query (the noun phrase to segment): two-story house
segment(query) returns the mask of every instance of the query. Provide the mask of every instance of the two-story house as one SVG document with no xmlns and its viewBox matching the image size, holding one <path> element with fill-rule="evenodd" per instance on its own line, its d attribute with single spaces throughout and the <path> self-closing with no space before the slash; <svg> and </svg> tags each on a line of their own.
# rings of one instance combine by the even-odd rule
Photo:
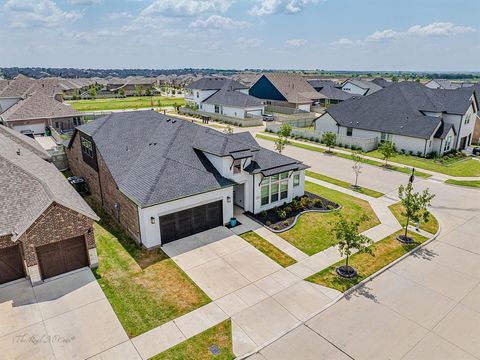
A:
<svg viewBox="0 0 480 360">
<path fill-rule="evenodd" d="M 344 136 L 365 139 L 377 138 L 378 142 L 389 141 L 394 143 L 398 151 L 412 152 L 424 156 L 430 153 L 440 155 L 451 150 L 462 150 L 471 145 L 477 112 L 478 112 L 476 94 L 473 87 L 461 88 L 454 90 L 432 89 L 415 82 L 403 82 L 393 84 L 369 96 L 353 98 L 328 108 L 325 113 L 315 121 L 315 130 L 320 133 L 329 131 Z"/>
<path fill-rule="evenodd" d="M 278 206 L 304 194 L 305 165 L 296 160 L 262 148 L 248 132 L 228 135 L 190 122 L 165 116 L 152 111 L 143 111 L 112 114 L 77 128 L 67 150 L 70 167 L 73 173 L 85 177 L 92 194 L 138 242 L 147 248 L 159 246 L 178 239 L 228 223 L 234 213 L 234 206 L 239 206 L 245 211 L 256 213 Z"/>
</svg>

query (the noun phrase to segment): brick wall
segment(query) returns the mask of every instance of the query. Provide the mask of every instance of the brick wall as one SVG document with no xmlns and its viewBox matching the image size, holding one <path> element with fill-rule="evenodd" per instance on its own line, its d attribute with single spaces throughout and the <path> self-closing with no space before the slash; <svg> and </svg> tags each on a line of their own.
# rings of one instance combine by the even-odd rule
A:
<svg viewBox="0 0 480 360">
<path fill-rule="evenodd" d="M 11 239 L 11 235 L 3 235 L 5 236 L 0 236 L 0 249 L 9 247 L 15 245 L 15 244 Z"/>
<path fill-rule="evenodd" d="M 140 242 L 140 228 L 138 216 L 138 209 L 137 205 L 124 195 L 118 188 L 99 151 L 97 150 L 98 173 L 91 167 L 83 161 L 82 156 L 80 142 L 80 137 L 77 133 L 70 149 L 66 150 L 71 172 L 78 176 L 84 176 L 87 180 L 88 185 L 94 199 L 99 202 L 103 202 L 103 208 L 116 219 L 116 221 L 138 242 Z"/>
<path fill-rule="evenodd" d="M 38 260 L 35 251 L 35 247 L 52 243 L 78 236 L 84 236 L 87 249 L 91 249 L 96 248 L 93 230 L 93 220 L 87 217 L 61 205 L 55 203 L 48 207 L 44 212 L 29 228 L 17 241 L 20 241 L 23 245 L 24 256 L 27 266 L 32 266 L 38 264 Z"/>
</svg>

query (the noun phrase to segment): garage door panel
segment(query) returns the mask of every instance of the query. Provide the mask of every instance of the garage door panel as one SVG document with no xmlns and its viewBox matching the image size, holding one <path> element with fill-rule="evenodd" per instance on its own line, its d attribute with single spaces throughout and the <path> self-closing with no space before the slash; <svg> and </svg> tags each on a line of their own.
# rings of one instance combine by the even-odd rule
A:
<svg viewBox="0 0 480 360">
<path fill-rule="evenodd" d="M 16 245 L 6 248 L 0 250 L 0 284 L 1 284 L 25 277 L 23 262 L 21 254 L 20 247 Z"/>
<path fill-rule="evenodd" d="M 88 266 L 88 259 L 84 236 L 69 239 L 38 247 L 36 248 L 41 272 L 44 279 L 48 278 L 80 268 Z"/>
<path fill-rule="evenodd" d="M 161 242 L 164 244 L 185 237 L 219 226 L 223 225 L 223 205 L 222 201 L 218 201 L 212 203 L 192 208 L 160 217 Z"/>
</svg>

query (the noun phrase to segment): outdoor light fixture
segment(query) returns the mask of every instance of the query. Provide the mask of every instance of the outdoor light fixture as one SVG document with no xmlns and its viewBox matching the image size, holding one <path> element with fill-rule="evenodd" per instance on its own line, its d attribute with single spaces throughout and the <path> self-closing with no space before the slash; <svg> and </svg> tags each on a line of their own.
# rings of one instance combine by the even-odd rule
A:
<svg viewBox="0 0 480 360">
<path fill-rule="evenodd" d="M 90 235 L 93 233 L 93 229 L 91 228 L 90 227 L 87 231 L 87 234 Z"/>
<path fill-rule="evenodd" d="M 151 224 L 155 224 L 155 219 L 156 218 L 152 217 L 149 219 L 151 220 Z"/>
<path fill-rule="evenodd" d="M 229 196 L 227 196 L 227 202 L 230 203 L 231 201 L 231 197 Z"/>
</svg>

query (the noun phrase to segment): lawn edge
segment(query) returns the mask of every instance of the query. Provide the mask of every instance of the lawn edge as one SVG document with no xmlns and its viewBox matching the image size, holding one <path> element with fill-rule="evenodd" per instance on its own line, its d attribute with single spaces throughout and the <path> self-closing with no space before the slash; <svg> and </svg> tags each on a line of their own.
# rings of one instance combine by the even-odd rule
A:
<svg viewBox="0 0 480 360">
<path fill-rule="evenodd" d="M 312 319 L 322 313 L 341 300 L 348 296 L 357 289 L 381 274 L 403 260 L 414 252 L 424 247 L 437 239 L 442 229 L 441 224 L 439 220 L 439 229 L 432 237 L 427 240 L 387 265 L 344 292 L 321 309 L 307 318 L 284 332 L 277 337 L 259 346 L 250 352 L 237 357 L 236 360 L 243 360 L 259 352 L 279 339 L 305 324 Z"/>
<path fill-rule="evenodd" d="M 449 186 L 457 187 L 458 188 L 467 189 L 480 190 L 480 187 L 471 186 L 465 185 L 460 185 L 457 183 L 452 183 L 448 181 L 451 180 L 455 180 L 453 179 L 448 179 L 443 183 Z M 474 180 L 465 180 L 465 182 L 476 181 Z"/>
</svg>

